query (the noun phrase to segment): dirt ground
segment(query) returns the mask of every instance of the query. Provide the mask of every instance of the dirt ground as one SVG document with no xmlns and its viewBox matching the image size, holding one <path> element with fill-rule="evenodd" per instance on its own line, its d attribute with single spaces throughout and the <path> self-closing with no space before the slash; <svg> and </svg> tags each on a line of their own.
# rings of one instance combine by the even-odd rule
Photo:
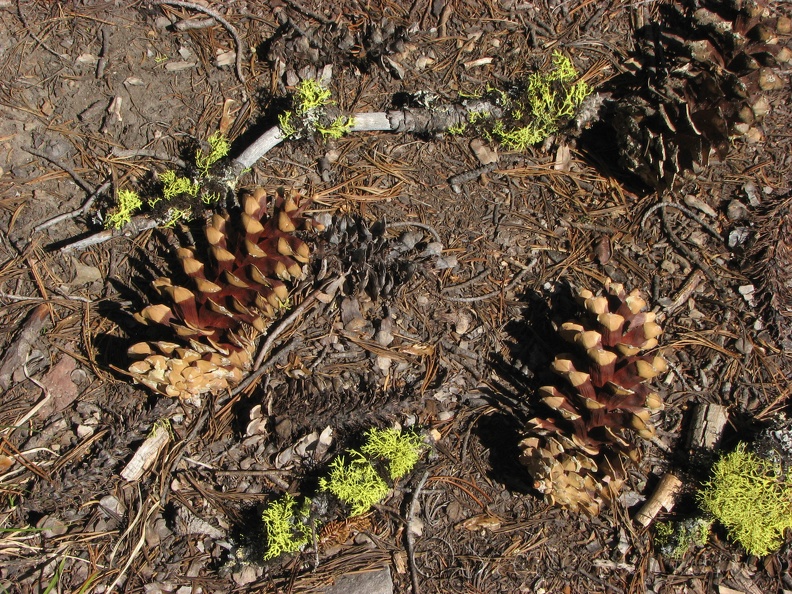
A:
<svg viewBox="0 0 792 594">
<path fill-rule="evenodd" d="M 310 308 L 276 340 L 266 374 L 243 393 L 205 398 L 200 407 L 152 394 L 123 375 L 127 346 L 147 333 L 131 316 L 148 302 L 150 280 L 171 274 L 185 230 L 158 228 L 65 253 L 60 247 L 100 231 L 113 194 L 105 192 L 75 216 L 39 230 L 37 226 L 56 215 L 76 211 L 107 181 L 115 188 L 140 187 L 223 125 L 237 154 L 272 123 L 297 80 L 326 75 L 336 104 L 345 113 L 386 110 L 407 94 L 429 92 L 444 104 L 492 85 L 501 87 L 547 65 L 552 50 L 561 49 L 598 85 L 618 74 L 631 51 L 635 13 L 656 18 L 660 2 L 425 0 L 403 3 L 380 1 L 259 0 L 200 3 L 220 11 L 239 36 L 242 53 L 237 73 L 235 40 L 223 24 L 183 29 L 178 23 L 207 17 L 194 9 L 147 2 L 0 0 L 0 352 L 13 366 L 0 374 L 0 592 L 313 592 L 347 572 L 389 566 L 396 592 L 411 592 L 411 569 L 422 592 L 542 592 L 773 593 L 792 590 L 790 546 L 764 558 L 749 556 L 716 526 L 707 545 L 674 560 L 655 550 L 652 528 L 640 528 L 631 518 L 668 468 L 685 476 L 685 490 L 669 519 L 696 514 L 694 492 L 705 476 L 685 460 L 684 433 L 692 405 L 711 402 L 729 407 L 726 445 L 748 438 L 785 408 L 792 372 L 790 357 L 767 327 L 739 251 L 728 246 L 730 233 L 750 230 L 761 205 L 790 192 L 789 86 L 775 93 L 760 142 L 735 141 L 727 157 L 683 181 L 670 196 L 639 190 L 621 178 L 610 153 L 592 154 L 571 135 L 560 134 L 545 145 L 518 153 L 484 142 L 499 158 L 489 170 L 452 185 L 448 178 L 481 168 L 482 152 L 472 136 L 363 133 L 328 141 L 306 139 L 280 144 L 245 176 L 242 185 L 294 189 L 313 199 L 316 216 L 388 224 L 380 236 L 350 232 L 315 238 L 310 273 L 293 297 L 299 304 L 321 272 L 329 279 L 348 270 L 354 249 L 365 243 L 377 291 L 364 291 L 367 275 L 351 275 L 344 299 Z M 656 381 L 667 405 L 658 421 L 660 447 L 649 444 L 616 504 L 593 519 L 548 506 L 533 489 L 517 448 L 535 391 L 548 375 L 554 352 L 552 324 L 564 322 L 574 287 L 600 288 L 607 277 L 644 291 L 664 318 L 662 344 L 670 371 Z M 434 450 L 364 519 L 305 553 L 262 562 L 259 510 L 280 493 L 314 489 L 317 471 L 338 453 L 358 444 L 362 430 L 396 424 L 440 432 Z M 127 482 L 120 473 L 160 419 L 170 419 L 174 437 L 140 481 Z M 416 484 L 425 475 L 414 522 L 422 524 L 409 557 L 405 525 Z M 686 204 L 716 232 L 714 236 L 682 210 L 651 208 L 668 199 Z M 736 199 L 748 213 L 742 221 L 727 215 Z M 331 427 L 332 445 L 317 448 L 317 434 Z M 772 9 L 790 14 L 790 4 L 777 1 Z M 378 342 L 384 328 L 393 340 Z"/>
</svg>

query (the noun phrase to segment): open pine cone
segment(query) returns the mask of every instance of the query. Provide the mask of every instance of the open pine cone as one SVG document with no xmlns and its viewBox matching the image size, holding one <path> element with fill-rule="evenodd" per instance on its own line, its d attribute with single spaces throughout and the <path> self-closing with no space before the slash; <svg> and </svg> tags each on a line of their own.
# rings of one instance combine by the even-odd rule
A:
<svg viewBox="0 0 792 594">
<path fill-rule="evenodd" d="M 617 79 L 618 88 L 607 103 L 607 119 L 615 129 L 621 167 L 635 174 L 651 187 L 670 188 L 679 174 L 691 171 L 697 173 L 706 166 L 712 154 L 722 159 L 727 153 L 731 136 L 745 135 L 750 142 L 761 139 L 761 132 L 755 126 L 771 108 L 766 94 L 784 88 L 786 82 L 778 68 L 792 62 L 792 50 L 787 46 L 792 23 L 788 17 L 773 17 L 765 0 L 690 0 L 662 5 L 663 14 L 659 21 L 641 29 L 634 72 Z"/>
<path fill-rule="evenodd" d="M 754 221 L 754 233 L 742 262 L 747 273 L 758 286 L 762 307 L 781 348 L 788 352 L 792 352 L 792 194 L 771 200 L 762 206 L 761 213 Z"/>
<path fill-rule="evenodd" d="M 140 323 L 165 325 L 174 332 L 174 341 L 142 342 L 132 345 L 127 352 L 134 361 L 129 368 L 130 374 L 139 382 L 162 394 L 186 399 L 206 393 L 224 390 L 239 383 L 251 365 L 256 339 L 279 313 L 289 305 L 288 283 L 303 277 L 303 265 L 309 261 L 310 247 L 294 234 L 298 230 L 321 229 L 321 225 L 303 215 L 307 202 L 300 204 L 297 196 L 275 197 L 272 214 L 268 213 L 268 202 L 265 190 L 258 188 L 241 196 L 242 211 L 237 217 L 215 214 L 205 232 L 210 257 L 208 262 L 201 261 L 194 248 L 181 248 L 176 252 L 184 272 L 189 279 L 189 288 L 175 285 L 169 278 L 159 278 L 151 284 L 165 303 L 150 305 L 134 316 Z"/>
<path fill-rule="evenodd" d="M 578 320 L 564 323 L 558 333 L 574 347 L 574 353 L 557 355 L 552 368 L 561 378 L 557 384 L 540 388 L 539 393 L 547 414 L 529 420 L 528 436 L 521 442 L 522 460 L 533 477 L 535 488 L 544 494 L 547 502 L 596 515 L 607 498 L 618 490 L 625 475 L 623 464 L 625 458 L 637 462 L 641 454 L 631 440 L 631 433 L 650 440 L 655 431 L 650 422 L 652 412 L 662 409 L 662 399 L 645 384 L 668 367 L 660 355 L 646 353 L 656 346 L 661 331 L 653 313 L 644 311 L 646 303 L 637 290 L 626 295 L 623 285 L 610 283 L 604 296 L 596 296 L 589 290 L 581 291 L 578 298 L 586 313 Z"/>
</svg>

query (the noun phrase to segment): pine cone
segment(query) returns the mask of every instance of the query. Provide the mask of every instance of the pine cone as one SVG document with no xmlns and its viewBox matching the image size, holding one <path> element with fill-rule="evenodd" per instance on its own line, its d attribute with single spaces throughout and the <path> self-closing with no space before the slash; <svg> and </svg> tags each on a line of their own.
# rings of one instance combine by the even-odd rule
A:
<svg viewBox="0 0 792 594">
<path fill-rule="evenodd" d="M 370 226 L 361 217 L 345 215 L 337 218 L 328 225 L 323 237 L 331 250 L 336 249 L 336 259 L 340 262 L 341 270 L 347 277 L 343 289 L 345 296 L 366 293 L 374 300 L 391 296 L 408 282 L 415 272 L 416 264 L 412 261 L 418 257 L 412 248 L 423 247 L 415 238 L 415 234 L 406 234 L 399 239 L 386 237 L 386 225 L 381 221 Z"/>
<path fill-rule="evenodd" d="M 764 93 L 781 89 L 786 85 L 778 67 L 792 61 L 792 50 L 785 45 L 792 25 L 789 17 L 770 18 L 766 2 L 729 0 L 668 4 L 661 22 L 645 27 L 639 49 L 637 71 L 618 80 L 620 88 L 611 99 L 607 117 L 615 129 L 621 167 L 639 176 L 644 183 L 657 188 L 671 188 L 678 174 L 691 171 L 698 174 L 713 154 L 721 159 L 728 153 L 730 136 L 746 134 L 749 139 L 758 140 L 762 135 L 754 125 L 770 110 L 770 103 Z"/>
<path fill-rule="evenodd" d="M 754 225 L 756 230 L 743 261 L 748 274 L 758 285 L 762 307 L 781 348 L 787 351 L 792 351 L 792 197 L 787 196 L 773 201 L 764 206 L 762 214 L 754 220 Z"/>
<path fill-rule="evenodd" d="M 303 277 L 303 265 L 309 261 L 310 247 L 294 234 L 298 230 L 322 229 L 321 225 L 302 215 L 308 203 L 299 204 L 297 197 L 276 197 L 272 215 L 268 214 L 268 199 L 263 189 L 258 188 L 241 196 L 243 212 L 237 217 L 214 214 L 205 234 L 210 254 L 209 264 L 201 261 L 193 248 L 179 248 L 177 255 L 189 280 L 190 288 L 175 285 L 168 277 L 153 281 L 153 287 L 166 303 L 150 305 L 134 316 L 141 323 L 169 326 L 178 341 L 141 342 L 130 347 L 127 354 L 136 361 L 130 365 L 129 371 L 135 379 L 159 393 L 174 397 L 186 398 L 227 389 L 240 382 L 251 363 L 256 339 L 289 303 L 288 283 Z"/>
<path fill-rule="evenodd" d="M 645 353 L 655 347 L 661 331 L 653 312 L 645 312 L 646 303 L 637 290 L 626 294 L 622 285 L 611 282 L 605 296 L 596 296 L 589 290 L 580 291 L 579 300 L 586 312 L 579 321 L 564 323 L 559 330 L 560 336 L 575 347 L 575 353 L 557 355 L 552 368 L 565 381 L 538 389 L 549 416 L 539 416 L 529 421 L 528 436 L 521 442 L 522 460 L 535 480 L 534 485 L 550 503 L 596 515 L 606 499 L 619 490 L 625 474 L 623 465 L 624 457 L 637 463 L 641 454 L 630 438 L 632 433 L 649 440 L 655 433 L 650 421 L 651 412 L 662 409 L 662 400 L 645 383 L 666 369 L 665 360 L 659 355 Z"/>
</svg>

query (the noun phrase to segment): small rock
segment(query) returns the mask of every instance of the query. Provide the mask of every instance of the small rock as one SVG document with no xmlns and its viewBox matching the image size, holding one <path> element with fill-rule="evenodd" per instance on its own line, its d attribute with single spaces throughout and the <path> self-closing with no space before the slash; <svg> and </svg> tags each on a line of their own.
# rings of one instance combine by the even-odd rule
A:
<svg viewBox="0 0 792 594">
<path fill-rule="evenodd" d="M 497 149 L 490 147 L 484 140 L 477 138 L 470 141 L 470 148 L 483 166 L 498 162 L 498 154 Z"/>
<path fill-rule="evenodd" d="M 48 515 L 43 518 L 37 523 L 36 527 L 42 530 L 42 536 L 45 538 L 51 538 L 64 535 L 68 530 L 66 524 L 54 516 Z"/>
<path fill-rule="evenodd" d="M 86 285 L 103 279 L 101 271 L 97 267 L 83 264 L 76 260 L 74 263 L 76 271 L 75 277 L 69 284 L 76 287 Z"/>
<path fill-rule="evenodd" d="M 216 53 L 215 65 L 218 67 L 223 67 L 230 66 L 235 64 L 236 58 L 236 52 L 232 50 L 223 51 L 218 49 Z"/>
<path fill-rule="evenodd" d="M 728 238 L 728 245 L 730 248 L 734 248 L 746 242 L 750 236 L 750 229 L 747 227 L 738 227 L 730 231 Z"/>
<path fill-rule="evenodd" d="M 753 350 L 753 345 L 750 341 L 743 337 L 739 337 L 735 342 L 734 346 L 737 351 L 745 355 L 749 355 Z"/>
<path fill-rule="evenodd" d="M 734 221 L 745 220 L 749 215 L 749 210 L 743 203 L 736 199 L 732 199 L 728 204 L 726 213 L 729 220 Z"/>
<path fill-rule="evenodd" d="M 123 516 L 126 510 L 124 505 L 115 495 L 108 495 L 100 499 L 99 505 L 103 510 L 112 515 L 119 517 Z"/>
<path fill-rule="evenodd" d="M 239 571 L 232 573 L 232 577 L 237 586 L 244 586 L 257 580 L 263 573 L 263 567 L 251 565 L 244 565 Z"/>
<path fill-rule="evenodd" d="M 338 577 L 333 585 L 325 589 L 317 590 L 322 594 L 393 594 L 394 586 L 389 567 L 383 567 L 369 571 L 363 571 L 344 574 Z"/>
<path fill-rule="evenodd" d="M 744 191 L 749 201 L 749 204 L 753 207 L 758 207 L 761 203 L 761 199 L 760 190 L 754 182 L 747 182 L 743 187 L 743 191 Z"/>
</svg>

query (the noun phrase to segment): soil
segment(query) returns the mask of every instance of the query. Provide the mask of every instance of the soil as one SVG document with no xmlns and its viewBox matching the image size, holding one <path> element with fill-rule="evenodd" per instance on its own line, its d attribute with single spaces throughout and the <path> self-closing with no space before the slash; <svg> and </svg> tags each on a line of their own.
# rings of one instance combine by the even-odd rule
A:
<svg viewBox="0 0 792 594">
<path fill-rule="evenodd" d="M 314 215 L 329 222 L 344 217 L 381 232 L 316 236 L 308 277 L 294 292 L 295 305 L 322 283 L 349 271 L 355 246 L 366 244 L 370 268 L 350 275 L 337 298 L 310 308 L 276 340 L 265 375 L 240 394 L 205 397 L 198 405 L 153 394 L 124 375 L 127 346 L 150 335 L 132 316 L 149 302 L 151 279 L 174 274 L 174 252 L 191 230 L 158 228 L 66 253 L 60 247 L 100 231 L 113 197 L 105 192 L 76 216 L 38 230 L 52 216 L 78 210 L 102 184 L 140 188 L 222 127 L 237 154 L 273 123 L 297 80 L 325 76 L 338 108 L 345 113 L 386 110 L 408 95 L 427 92 L 439 103 L 521 79 L 548 64 L 552 50 L 561 48 L 596 85 L 616 75 L 632 50 L 635 11 L 657 16 L 660 2 L 506 1 L 327 2 L 286 0 L 211 2 L 237 31 L 242 44 L 241 82 L 232 55 L 236 43 L 223 24 L 180 30 L 178 23 L 207 17 L 190 8 L 137 2 L 0 0 L 0 351 L 8 365 L 0 407 L 0 584 L 7 592 L 311 592 L 352 571 L 390 566 L 395 592 L 412 592 L 411 570 L 421 592 L 779 592 L 792 590 L 790 546 L 763 558 L 751 557 L 715 525 L 708 544 L 674 560 L 654 546 L 654 527 L 640 528 L 631 518 L 668 468 L 684 475 L 684 492 L 665 520 L 696 515 L 695 493 L 708 472 L 686 461 L 684 438 L 692 406 L 712 402 L 730 409 L 724 449 L 775 421 L 786 405 L 792 366 L 749 288 L 759 285 L 727 238 L 738 229 L 749 231 L 762 206 L 790 192 L 789 88 L 776 91 L 758 143 L 735 140 L 727 157 L 661 195 L 640 189 L 620 175 L 613 154 L 591 152 L 571 134 L 560 134 L 541 146 L 519 153 L 483 141 L 499 158 L 493 168 L 452 186 L 448 179 L 482 167 L 481 139 L 449 134 L 426 137 L 371 133 L 283 142 L 246 174 L 241 185 L 298 191 L 313 200 Z M 664 319 L 661 347 L 671 367 L 655 382 L 667 405 L 658 420 L 658 444 L 647 444 L 619 499 L 595 518 L 545 504 L 519 460 L 518 444 L 557 349 L 553 326 L 568 319 L 574 288 L 600 289 L 607 278 L 644 291 Z M 261 507 L 286 491 L 312 495 L 321 469 L 371 428 L 397 425 L 435 432 L 435 446 L 379 507 L 302 553 L 262 562 Z M 120 474 L 155 425 L 169 419 L 173 437 L 139 481 L 128 482 Z M 662 200 L 685 204 L 716 231 L 715 237 L 682 210 L 650 208 Z M 741 221 L 727 216 L 736 199 L 747 214 Z M 407 529 L 413 531 L 414 551 L 407 555 Z M 330 446 L 316 439 L 329 426 Z M 411 512 L 420 478 L 427 479 Z"/>
</svg>

